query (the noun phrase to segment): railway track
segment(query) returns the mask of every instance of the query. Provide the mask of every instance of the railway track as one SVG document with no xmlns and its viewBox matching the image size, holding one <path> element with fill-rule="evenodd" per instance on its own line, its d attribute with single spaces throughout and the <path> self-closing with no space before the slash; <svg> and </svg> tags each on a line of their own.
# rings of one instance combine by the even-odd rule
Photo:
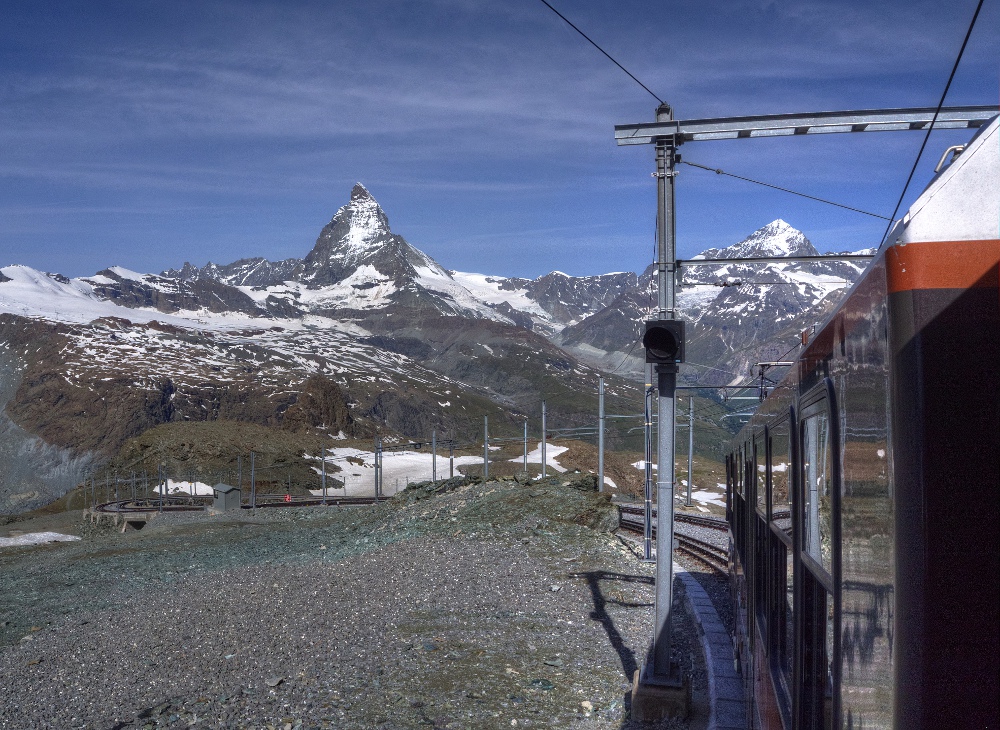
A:
<svg viewBox="0 0 1000 730">
<path fill-rule="evenodd" d="M 149 498 L 144 499 L 111 501 L 96 505 L 94 511 L 107 514 L 122 513 L 143 513 L 160 510 L 160 498 Z M 184 511 L 200 511 L 206 509 L 207 505 L 196 502 L 196 498 L 184 497 L 167 497 L 162 500 L 162 507 L 163 511 L 179 512 Z"/>
<path fill-rule="evenodd" d="M 375 504 L 379 501 L 385 501 L 385 498 L 377 499 L 373 497 L 328 497 L 325 502 L 322 497 L 312 498 L 293 498 L 287 501 L 282 496 L 277 498 L 259 499 L 256 504 L 256 508 L 295 507 L 320 506 L 358 506 Z M 94 507 L 94 511 L 107 514 L 147 513 L 161 510 L 161 499 L 157 497 L 134 500 L 120 500 L 103 503 Z M 203 511 L 210 507 L 211 497 L 164 497 L 162 501 L 162 511 L 169 512 Z M 253 509 L 250 504 L 242 504 L 241 509 Z"/>
<path fill-rule="evenodd" d="M 675 521 L 685 523 L 722 530 L 728 530 L 728 524 L 724 519 L 697 515 L 680 512 L 675 512 Z M 639 515 L 644 515 L 644 507 L 640 506 L 626 505 L 620 505 L 619 508 L 622 514 Z M 790 512 L 786 511 L 775 511 L 772 516 L 772 519 L 783 519 L 790 517 Z M 652 515 L 655 520 L 656 514 L 656 507 L 652 508 Z"/>
<path fill-rule="evenodd" d="M 724 530 L 728 530 L 728 523 L 723 519 L 690 514 L 678 512 L 675 512 L 675 522 L 680 522 L 713 529 Z M 618 507 L 622 515 L 636 515 L 640 517 L 644 515 L 644 507 L 627 505 Z M 652 514 L 654 521 L 656 516 L 656 509 L 652 508 Z"/>
<path fill-rule="evenodd" d="M 387 501 L 387 497 L 376 498 L 372 497 L 327 497 L 325 503 L 322 497 L 304 499 L 300 498 L 287 501 L 282 497 L 278 499 L 257 500 L 256 508 L 287 507 L 314 506 L 354 506 L 369 505 Z M 251 505 L 241 505 L 241 509 L 251 509 Z"/>
<path fill-rule="evenodd" d="M 675 531 L 676 550 L 703 563 L 723 575 L 728 575 L 729 568 L 727 551 L 717 545 L 680 531 Z M 644 534 L 644 521 L 635 517 L 643 515 L 643 509 L 623 508 L 620 523 L 621 528 L 640 535 Z M 676 514 L 675 517 L 678 522 L 722 530 L 728 529 L 727 523 L 721 520 L 689 515 Z M 656 531 L 654 522 L 652 529 L 654 539 Z M 692 520 L 681 519 L 694 517 Z"/>
</svg>

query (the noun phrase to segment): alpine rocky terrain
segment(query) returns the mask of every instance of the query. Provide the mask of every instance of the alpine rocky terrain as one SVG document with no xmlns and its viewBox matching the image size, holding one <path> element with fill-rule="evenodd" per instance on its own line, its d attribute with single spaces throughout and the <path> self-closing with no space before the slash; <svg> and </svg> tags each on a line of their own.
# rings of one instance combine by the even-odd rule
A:
<svg viewBox="0 0 1000 730">
<path fill-rule="evenodd" d="M 391 231 L 387 216 L 369 192 L 358 183 L 304 258 L 275 262 L 257 258 L 143 274 L 115 266 L 78 280 L 17 265 L 0 268 L 0 353 L 5 451 L 15 455 L 0 470 L 0 511 L 18 510 L 50 499 L 71 486 L 90 465 L 114 457 L 128 441 L 162 424 L 237 422 L 304 435 L 367 438 L 379 432 L 424 439 L 434 427 L 445 437 L 474 439 L 487 415 L 493 432 L 518 431 L 525 416 L 534 422 L 542 396 L 560 426 L 592 421 L 599 371 L 641 374 L 640 322 L 651 312 L 651 271 L 574 278 L 556 271 L 533 280 L 450 271 Z M 738 382 L 758 358 L 779 356 L 806 325 L 821 319 L 861 268 L 850 263 L 733 265 L 686 270 L 680 292 L 681 315 L 692 323 L 685 376 L 692 382 Z M 734 246 L 703 252 L 706 259 L 817 253 L 803 234 L 777 220 Z M 631 380 L 615 376 L 609 382 L 609 408 L 635 409 L 642 398 Z"/>
</svg>

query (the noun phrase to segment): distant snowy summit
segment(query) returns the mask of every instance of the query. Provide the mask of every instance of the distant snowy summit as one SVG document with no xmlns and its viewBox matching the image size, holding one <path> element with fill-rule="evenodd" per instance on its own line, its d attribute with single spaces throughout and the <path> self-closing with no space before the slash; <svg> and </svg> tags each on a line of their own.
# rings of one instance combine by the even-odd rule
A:
<svg viewBox="0 0 1000 730">
<path fill-rule="evenodd" d="M 814 256 L 820 254 L 804 234 L 781 219 L 777 219 L 757 230 L 740 242 L 725 248 L 707 250 L 693 258 L 743 258 L 797 256 Z"/>
</svg>

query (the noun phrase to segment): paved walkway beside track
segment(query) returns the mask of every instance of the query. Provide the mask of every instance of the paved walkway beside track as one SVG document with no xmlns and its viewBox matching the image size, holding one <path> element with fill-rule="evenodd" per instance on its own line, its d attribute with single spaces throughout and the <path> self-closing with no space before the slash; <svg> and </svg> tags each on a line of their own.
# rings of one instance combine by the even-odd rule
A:
<svg viewBox="0 0 1000 730">
<path fill-rule="evenodd" d="M 697 628 L 703 650 L 707 672 L 711 709 L 708 730 L 742 730 L 745 726 L 745 706 L 742 680 L 735 670 L 732 640 L 709 597 L 697 580 L 681 566 L 675 563 L 674 571 L 683 583 L 689 611 Z"/>
</svg>

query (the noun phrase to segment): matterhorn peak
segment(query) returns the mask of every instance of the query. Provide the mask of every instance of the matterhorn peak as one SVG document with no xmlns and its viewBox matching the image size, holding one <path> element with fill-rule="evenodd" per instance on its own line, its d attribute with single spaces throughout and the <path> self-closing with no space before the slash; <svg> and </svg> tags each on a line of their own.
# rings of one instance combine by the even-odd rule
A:
<svg viewBox="0 0 1000 730">
<path fill-rule="evenodd" d="M 374 199 L 366 187 L 360 182 L 356 182 L 352 190 L 350 198 L 352 203 L 358 200 L 367 199 L 374 201 Z"/>
<path fill-rule="evenodd" d="M 795 229 L 784 220 L 779 218 L 766 225 L 758 230 L 772 233 L 776 233 L 790 230 L 795 231 Z"/>
<path fill-rule="evenodd" d="M 338 210 L 331 221 L 330 226 L 337 226 L 337 224 L 346 224 L 347 228 L 343 237 L 349 249 L 359 253 L 368 247 L 380 235 L 388 235 L 390 231 L 388 219 L 384 211 L 364 185 L 359 182 L 353 186 L 349 203 Z"/>
<path fill-rule="evenodd" d="M 391 232 L 386 214 L 365 186 L 359 182 L 353 186 L 349 203 L 340 208 L 322 231 L 314 247 L 304 260 L 303 280 L 312 287 L 328 285 L 342 281 L 363 266 L 368 267 L 388 279 L 402 281 L 413 276 L 414 266 L 432 267 L 444 276 L 448 276 L 433 260 L 411 246 L 401 237 Z"/>
<path fill-rule="evenodd" d="M 362 262 L 374 256 L 394 239 L 389 227 L 388 218 L 378 203 L 361 182 L 354 184 L 348 204 L 339 208 L 331 220 L 323 229 L 314 248 L 305 258 L 305 278 L 316 283 L 330 283 L 339 279 Z"/>
</svg>

